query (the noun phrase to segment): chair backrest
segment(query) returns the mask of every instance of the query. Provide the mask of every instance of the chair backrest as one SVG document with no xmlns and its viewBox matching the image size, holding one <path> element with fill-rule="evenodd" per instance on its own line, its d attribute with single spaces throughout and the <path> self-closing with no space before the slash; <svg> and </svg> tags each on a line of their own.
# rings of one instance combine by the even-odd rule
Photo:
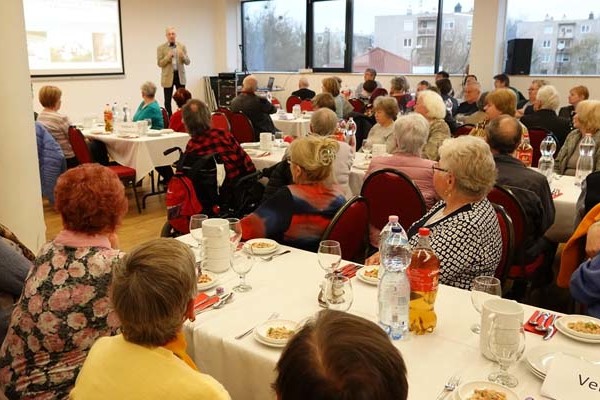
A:
<svg viewBox="0 0 600 400">
<path fill-rule="evenodd" d="M 586 190 L 584 202 L 585 208 L 585 213 L 589 212 L 595 206 L 600 203 L 600 171 L 596 171 L 589 174 L 586 178 Z"/>
<path fill-rule="evenodd" d="M 313 111 L 313 104 L 311 100 L 305 99 L 306 100 L 302 100 L 300 104 L 301 110 L 302 111 Z"/>
<path fill-rule="evenodd" d="M 476 125 L 470 124 L 466 124 L 459 126 L 452 134 L 453 137 L 458 137 L 464 135 L 468 135 L 475 126 Z"/>
<path fill-rule="evenodd" d="M 216 111 L 217 112 L 219 112 L 225 115 L 229 121 L 229 122 L 231 126 L 231 117 L 234 113 L 228 108 L 224 107 L 218 107 Z"/>
<path fill-rule="evenodd" d="M 522 205 L 510 189 L 500 185 L 495 185 L 488 195 L 487 197 L 490 202 L 501 205 L 505 210 L 512 222 L 514 235 L 514 248 L 515 260 L 513 260 L 513 264 L 520 263 L 522 254 L 522 248 L 521 248 L 525 235 L 525 214 Z"/>
<path fill-rule="evenodd" d="M 161 110 L 163 118 L 163 126 L 164 128 L 168 128 L 170 123 L 170 119 L 168 114 L 165 108 L 161 106 Z"/>
<path fill-rule="evenodd" d="M 281 104 L 280 100 L 275 97 L 272 97 L 271 102 L 273 106 L 279 106 L 277 105 L 281 106 Z"/>
<path fill-rule="evenodd" d="M 350 98 L 352 99 L 349 99 L 350 104 L 352 105 L 355 112 L 363 114 L 365 111 L 365 106 L 364 102 L 359 99 L 355 98 Z"/>
<path fill-rule="evenodd" d="M 93 163 L 94 161 L 88 148 L 84 137 L 82 133 L 79 129 L 74 126 L 70 126 L 68 132 L 69 137 L 69 141 L 74 153 L 80 164 L 87 163 Z"/>
<path fill-rule="evenodd" d="M 228 119 L 226 115 L 220 112 L 214 112 L 211 116 L 211 124 L 213 128 L 219 129 L 230 132 L 231 130 L 230 124 Z"/>
<path fill-rule="evenodd" d="M 236 113 L 232 113 L 230 120 L 231 126 L 231 132 L 235 136 L 239 143 L 254 142 L 254 130 L 251 121 L 241 112 Z"/>
<path fill-rule="evenodd" d="M 381 230 L 387 224 L 389 215 L 398 215 L 400 224 L 407 230 L 411 225 L 425 214 L 426 210 L 426 205 L 423 197 L 420 191 L 413 181 L 403 172 L 393 169 L 383 169 L 375 172 L 368 176 L 364 182 L 361 191 L 361 196 L 365 197 L 369 203 L 370 215 L 370 224 L 377 229 Z"/>
<path fill-rule="evenodd" d="M 532 162 L 532 167 L 537 167 L 539 162 L 541 155 L 540 147 L 541 143 L 550 132 L 550 131 L 544 128 L 540 127 L 533 127 L 527 131 L 530 139 L 530 143 L 533 149 Z"/>
<path fill-rule="evenodd" d="M 363 263 L 366 255 L 366 246 L 368 239 L 369 207 L 366 198 L 360 196 L 356 196 L 346 202 L 344 206 L 338 211 L 323 234 L 322 240 L 335 240 L 340 243 L 343 259 L 350 260 L 356 262 Z"/>
<path fill-rule="evenodd" d="M 386 96 L 388 95 L 388 91 L 384 88 L 376 88 L 372 93 L 369 99 L 369 104 L 373 104 L 376 98 L 382 96 Z"/>
<path fill-rule="evenodd" d="M 292 95 L 290 96 L 289 96 L 286 102 L 286 111 L 289 113 L 291 113 L 293 109 L 293 106 L 297 104 L 301 104 L 302 101 L 300 97 Z"/>
<path fill-rule="evenodd" d="M 514 233 L 512 221 L 510 217 L 502 206 L 498 204 L 493 204 L 497 217 L 502 237 L 502 243 L 503 243 L 500 261 L 496 269 L 494 276 L 500 280 L 503 287 L 510 267 L 512 265 L 514 248 Z"/>
</svg>

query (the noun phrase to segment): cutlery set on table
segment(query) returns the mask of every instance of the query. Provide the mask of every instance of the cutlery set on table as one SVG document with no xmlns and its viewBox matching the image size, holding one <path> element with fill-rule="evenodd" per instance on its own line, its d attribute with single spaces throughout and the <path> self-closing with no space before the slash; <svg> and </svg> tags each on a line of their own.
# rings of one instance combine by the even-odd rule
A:
<svg viewBox="0 0 600 400">
<path fill-rule="evenodd" d="M 524 326 L 524 329 L 529 332 L 543 335 L 543 340 L 548 340 L 552 338 L 556 332 L 556 328 L 555 323 L 558 315 L 552 313 L 536 310 Z"/>
</svg>

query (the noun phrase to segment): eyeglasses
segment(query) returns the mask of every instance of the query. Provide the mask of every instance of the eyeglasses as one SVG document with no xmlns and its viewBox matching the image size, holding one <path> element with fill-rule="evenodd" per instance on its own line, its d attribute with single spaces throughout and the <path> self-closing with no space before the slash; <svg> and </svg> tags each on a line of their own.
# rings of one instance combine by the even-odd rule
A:
<svg viewBox="0 0 600 400">
<path fill-rule="evenodd" d="M 448 173 L 449 172 L 451 172 L 448 169 L 439 167 L 439 165 L 438 163 L 434 163 L 436 164 L 432 165 L 432 170 L 434 171 L 436 170 Z"/>
</svg>

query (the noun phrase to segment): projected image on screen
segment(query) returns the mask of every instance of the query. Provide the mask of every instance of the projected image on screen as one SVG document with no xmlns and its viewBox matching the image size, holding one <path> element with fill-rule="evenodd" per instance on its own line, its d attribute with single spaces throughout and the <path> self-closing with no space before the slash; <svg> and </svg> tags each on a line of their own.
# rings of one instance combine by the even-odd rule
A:
<svg viewBox="0 0 600 400">
<path fill-rule="evenodd" d="M 119 0 L 23 0 L 26 26 L 30 72 L 32 76 L 57 76 L 80 75 L 124 74 L 120 30 Z"/>
</svg>

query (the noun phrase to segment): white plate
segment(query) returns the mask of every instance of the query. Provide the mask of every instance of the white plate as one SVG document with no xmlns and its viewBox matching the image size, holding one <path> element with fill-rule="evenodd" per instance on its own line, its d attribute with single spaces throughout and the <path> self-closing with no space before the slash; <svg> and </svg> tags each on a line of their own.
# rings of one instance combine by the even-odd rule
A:
<svg viewBox="0 0 600 400">
<path fill-rule="evenodd" d="M 145 135 L 151 137 L 157 137 L 162 135 L 162 132 L 158 130 L 148 130 Z"/>
<path fill-rule="evenodd" d="M 294 330 L 295 332 L 300 328 L 297 322 L 289 320 L 275 319 L 277 320 L 269 320 L 260 325 L 255 328 L 255 335 L 259 338 L 261 342 L 267 343 L 271 345 L 276 345 L 282 347 L 287 343 L 289 339 L 274 339 L 269 337 L 267 333 L 268 333 L 269 329 L 274 328 L 283 327 L 289 330 Z"/>
<path fill-rule="evenodd" d="M 379 279 L 366 276 L 364 272 L 369 271 L 378 266 L 366 266 L 360 269 L 359 269 L 356 275 L 357 275 L 358 279 L 368 284 L 373 285 L 378 285 L 379 281 Z M 381 268 L 381 266 L 378 267 Z"/>
<path fill-rule="evenodd" d="M 240 146 L 244 149 L 257 149 L 260 147 L 260 143 L 258 142 L 248 142 L 244 143 L 241 143 Z"/>
<path fill-rule="evenodd" d="M 600 343 L 600 334 L 592 334 L 579 332 L 568 327 L 568 324 L 581 321 L 586 322 L 592 322 L 600 326 L 600 320 L 590 316 L 580 315 L 567 315 L 557 319 L 555 324 L 556 324 L 557 329 L 568 336 L 570 335 L 573 336 L 591 341 Z"/>
<path fill-rule="evenodd" d="M 370 164 L 370 162 L 360 162 L 362 163 L 357 163 L 353 165 L 354 168 L 362 170 L 366 170 L 369 168 Z"/>
<path fill-rule="evenodd" d="M 474 389 L 489 389 L 504 393 L 506 396 L 507 400 L 519 400 L 518 396 L 514 392 L 508 388 L 504 386 L 492 382 L 484 381 L 476 381 L 472 382 L 469 382 L 462 385 L 457 389 L 457 396 L 459 400 L 468 400 L 474 393 Z"/>
<path fill-rule="evenodd" d="M 600 357 L 595 357 L 589 352 L 584 353 L 575 349 L 549 346 L 538 346 L 529 351 L 526 358 L 533 373 L 544 380 L 551 363 L 558 354 L 564 354 L 579 358 L 593 364 L 600 365 Z"/>
<path fill-rule="evenodd" d="M 254 332 L 253 336 L 256 341 L 262 344 L 270 347 L 281 348 L 286 347 L 284 346 L 288 343 L 279 344 L 268 342 L 264 340 L 254 331 Z"/>
<path fill-rule="evenodd" d="M 249 148 L 250 149 L 245 149 L 245 152 L 251 157 L 262 157 L 268 155 L 269 153 L 268 151 L 259 149 L 255 149 Z"/>
<path fill-rule="evenodd" d="M 204 270 L 202 274 L 206 275 L 211 278 L 211 280 L 205 283 L 197 283 L 197 290 L 199 291 L 203 291 L 211 288 L 217 285 L 219 280 L 218 276 L 212 272 Z"/>
<path fill-rule="evenodd" d="M 244 245 L 244 249 L 248 252 L 257 255 L 265 255 L 270 254 L 274 252 L 279 248 L 279 244 L 275 241 L 270 239 L 263 238 L 259 239 L 252 239 L 247 241 Z M 261 243 L 262 247 L 256 247 Z"/>
</svg>

